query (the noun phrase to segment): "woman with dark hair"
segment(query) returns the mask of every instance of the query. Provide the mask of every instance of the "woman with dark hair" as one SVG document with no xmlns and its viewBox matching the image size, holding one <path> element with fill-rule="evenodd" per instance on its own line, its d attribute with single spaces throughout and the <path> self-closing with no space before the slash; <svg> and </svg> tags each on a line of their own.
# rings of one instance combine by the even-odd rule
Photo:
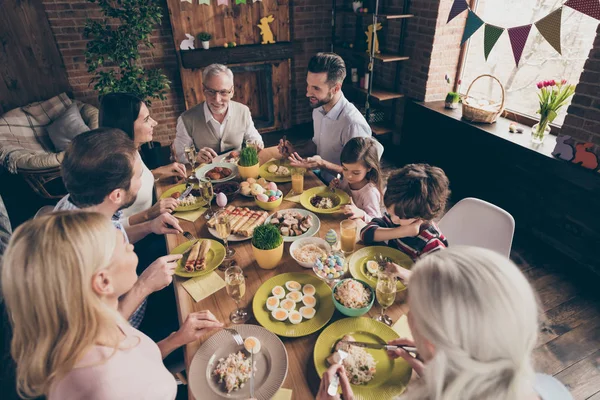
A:
<svg viewBox="0 0 600 400">
<path fill-rule="evenodd" d="M 138 149 L 145 143 L 151 142 L 153 137 L 153 129 L 158 123 L 150 117 L 149 111 L 144 101 L 132 94 L 124 93 L 112 93 L 102 97 L 100 107 L 99 126 L 110 128 L 117 128 L 125 132 L 134 142 Z M 159 179 L 173 176 L 186 177 L 186 170 L 184 165 L 176 162 L 150 171 L 142 160 L 142 185 L 134 204 L 128 208 L 123 210 L 126 224 L 132 225 L 152 219 L 164 212 L 172 212 L 177 205 L 177 201 L 173 199 L 161 199 L 152 207 L 152 198 L 155 179 Z"/>
</svg>

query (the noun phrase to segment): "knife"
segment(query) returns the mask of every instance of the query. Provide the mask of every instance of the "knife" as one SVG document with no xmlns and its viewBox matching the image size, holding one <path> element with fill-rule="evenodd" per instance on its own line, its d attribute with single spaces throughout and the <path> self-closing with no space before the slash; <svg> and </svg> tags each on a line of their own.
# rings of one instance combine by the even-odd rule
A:
<svg viewBox="0 0 600 400">
<path fill-rule="evenodd" d="M 400 345 L 391 345 L 375 343 L 358 342 L 352 341 L 339 341 L 342 343 L 358 347 L 374 349 L 379 349 L 388 351 L 392 351 L 400 348 L 408 352 L 413 353 L 417 353 L 416 347 Z"/>
<path fill-rule="evenodd" d="M 177 198 L 178 201 L 182 201 L 184 199 L 189 195 L 193 188 L 193 185 L 189 184 L 188 184 L 186 188 L 182 194 Z"/>
</svg>

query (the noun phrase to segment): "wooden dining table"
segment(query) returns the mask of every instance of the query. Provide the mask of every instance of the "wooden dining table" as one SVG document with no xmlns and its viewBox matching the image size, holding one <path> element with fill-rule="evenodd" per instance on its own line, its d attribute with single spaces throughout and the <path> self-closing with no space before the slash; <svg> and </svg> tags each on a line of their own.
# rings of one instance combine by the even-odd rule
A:
<svg viewBox="0 0 600 400">
<path fill-rule="evenodd" d="M 315 343 L 321 330 L 312 334 L 297 338 L 281 338 L 288 353 L 288 373 L 282 387 L 292 389 L 292 398 L 306 400 L 314 397 L 319 387 L 320 379 L 315 370 L 312 356 Z M 278 274 L 290 272 L 301 272 L 314 275 L 312 270 L 301 267 L 291 256 L 289 252 L 290 243 L 285 243 L 283 258 L 276 268 L 271 270 L 261 269 L 254 260 L 252 251 L 251 240 L 239 242 L 233 242 L 229 244 L 236 252 L 234 258 L 237 264 L 243 269 L 246 281 L 246 294 L 240 305 L 244 307 L 251 313 L 253 296 L 264 282 Z M 190 313 L 203 310 L 209 310 L 222 322 L 227 326 L 233 325 L 229 319 L 229 315 L 236 308 L 236 304 L 228 295 L 224 288 L 196 303 L 182 285 L 186 278 L 176 277 L 173 282 L 179 321 L 181 325 Z M 339 234 L 340 222 L 346 218 L 342 212 L 332 214 L 319 214 L 321 225 L 317 235 L 323 238 L 329 229 L 333 229 Z M 205 216 L 201 216 L 194 222 L 179 220 L 182 229 L 191 233 L 198 238 L 214 238 L 208 231 Z M 394 304 L 385 311 L 395 321 L 407 312 L 405 291 L 398 293 Z M 202 344 L 211 335 L 207 335 L 185 346 L 184 350 L 186 371 L 189 375 L 190 362 Z M 274 158 L 280 158 L 277 146 L 260 150 L 259 157 L 261 165 Z M 165 235 L 168 252 L 187 241 L 182 234 L 174 235 Z M 324 184 L 312 171 L 307 171 L 304 180 L 304 190 Z M 238 195 L 230 204 L 236 206 L 258 208 L 252 199 Z M 172 180 L 157 181 L 155 186 L 157 198 L 166 190 L 175 184 Z M 284 200 L 278 210 L 302 208 L 301 204 Z M 291 183 L 279 183 L 278 187 L 285 195 L 291 190 Z M 380 310 L 376 302 L 370 312 L 363 317 L 370 318 L 379 314 Z M 332 319 L 326 326 L 344 317 L 336 310 Z M 257 324 L 256 319 L 252 318 L 246 323 Z M 195 399 L 190 390 L 189 399 Z M 215 271 L 223 277 L 223 271 Z M 355 249 L 363 246 L 358 242 Z"/>
</svg>

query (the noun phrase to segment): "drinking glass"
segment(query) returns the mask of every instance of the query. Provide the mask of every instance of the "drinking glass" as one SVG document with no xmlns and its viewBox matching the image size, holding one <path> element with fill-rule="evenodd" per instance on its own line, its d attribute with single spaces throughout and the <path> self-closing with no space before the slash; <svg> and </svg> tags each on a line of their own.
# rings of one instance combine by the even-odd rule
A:
<svg viewBox="0 0 600 400">
<path fill-rule="evenodd" d="M 245 323 L 249 318 L 249 314 L 246 309 L 240 307 L 240 303 L 244 297 L 246 289 L 245 280 L 242 269 L 237 266 L 231 266 L 225 272 L 225 280 L 227 293 L 236 303 L 236 309 L 230 315 L 230 321 L 235 324 Z"/>
<path fill-rule="evenodd" d="M 304 175 L 307 169 L 303 168 L 292 168 L 291 170 L 292 188 L 292 194 L 294 195 L 298 195 L 303 193 L 304 179 Z"/>
<path fill-rule="evenodd" d="M 213 186 L 210 180 L 203 179 L 200 185 L 202 197 L 207 203 L 209 209 L 204 213 L 204 217 L 209 221 L 215 214 L 212 208 L 212 201 L 214 197 L 214 193 Z"/>
<path fill-rule="evenodd" d="M 185 156 L 189 163 L 191 168 L 191 173 L 189 177 L 188 176 L 188 181 L 193 181 L 190 183 L 196 183 L 195 173 L 196 163 L 197 162 L 196 158 L 197 154 L 196 149 L 194 145 L 190 145 L 192 146 L 188 146 L 184 147 Z"/>
<path fill-rule="evenodd" d="M 235 250 L 228 247 L 228 237 L 231 233 L 231 222 L 230 224 L 231 217 L 229 214 L 222 211 L 218 211 L 216 215 L 215 229 L 219 238 L 223 240 L 226 249 L 225 254 L 225 259 L 231 259 L 235 254 Z M 223 264 L 219 267 L 220 271 L 225 269 L 225 265 Z"/>
<path fill-rule="evenodd" d="M 389 316 L 385 314 L 385 310 L 394 303 L 397 289 L 396 283 L 396 279 L 390 275 L 382 272 L 378 274 L 378 278 L 376 288 L 376 297 L 377 301 L 381 307 L 381 314 L 374 319 L 378 321 L 382 322 L 391 327 L 393 321 Z"/>
<path fill-rule="evenodd" d="M 356 221 L 348 219 L 344 220 L 340 224 L 341 249 L 346 256 L 354 252 L 355 242 L 356 244 L 357 225 Z"/>
<path fill-rule="evenodd" d="M 259 151 L 258 144 L 257 140 L 253 139 L 248 139 L 245 141 L 246 147 L 250 147 L 255 149 L 257 152 Z"/>
</svg>

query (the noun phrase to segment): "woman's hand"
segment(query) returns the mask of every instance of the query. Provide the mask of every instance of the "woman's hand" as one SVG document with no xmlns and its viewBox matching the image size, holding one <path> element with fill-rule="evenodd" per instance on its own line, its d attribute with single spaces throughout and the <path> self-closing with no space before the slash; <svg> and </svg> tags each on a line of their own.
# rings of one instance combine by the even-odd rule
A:
<svg viewBox="0 0 600 400">
<path fill-rule="evenodd" d="M 423 362 L 420 359 L 413 356 L 409 353 L 403 349 L 399 348 L 392 351 L 388 351 L 388 358 L 395 359 L 400 357 L 407 361 L 408 363 L 419 376 L 423 376 L 424 366 Z M 398 338 L 400 339 L 395 339 L 388 342 L 389 345 L 402 345 L 415 347 L 414 341 L 404 338 Z"/>
<path fill-rule="evenodd" d="M 388 262 L 385 268 L 385 272 L 393 276 L 398 278 L 406 285 L 408 285 L 409 280 L 412 273 L 411 271 L 397 264 L 392 262 Z"/>
<path fill-rule="evenodd" d="M 213 330 L 220 328 L 224 326 L 209 310 L 203 310 L 205 311 L 196 312 L 189 314 L 185 321 L 178 331 L 175 334 L 179 343 L 185 345 L 199 339 L 203 335 Z"/>
<path fill-rule="evenodd" d="M 148 208 L 147 216 L 147 220 L 152 220 L 164 213 L 172 213 L 179 204 L 179 200 L 169 197 L 167 198 L 161 199 L 154 204 L 149 210 Z"/>
<path fill-rule="evenodd" d="M 157 168 L 152 171 L 155 178 L 160 179 L 175 176 L 183 178 L 186 178 L 187 174 L 185 166 L 183 164 L 176 162 L 165 166 Z"/>
<path fill-rule="evenodd" d="M 160 257 L 147 267 L 139 277 L 138 281 L 141 286 L 146 289 L 148 294 L 158 291 L 169 285 L 172 281 L 175 270 L 177 266 L 177 261 L 184 257 L 180 254 L 173 254 Z"/>
<path fill-rule="evenodd" d="M 328 395 L 327 391 L 330 384 L 334 379 L 335 375 L 338 374 L 343 397 L 344 400 L 353 400 L 354 398 L 350 383 L 346 375 L 344 367 L 340 364 L 334 364 L 325 372 L 322 378 L 318 393 L 317 392 L 316 400 L 339 400 L 340 396 L 337 394 L 333 396 Z"/>
</svg>

